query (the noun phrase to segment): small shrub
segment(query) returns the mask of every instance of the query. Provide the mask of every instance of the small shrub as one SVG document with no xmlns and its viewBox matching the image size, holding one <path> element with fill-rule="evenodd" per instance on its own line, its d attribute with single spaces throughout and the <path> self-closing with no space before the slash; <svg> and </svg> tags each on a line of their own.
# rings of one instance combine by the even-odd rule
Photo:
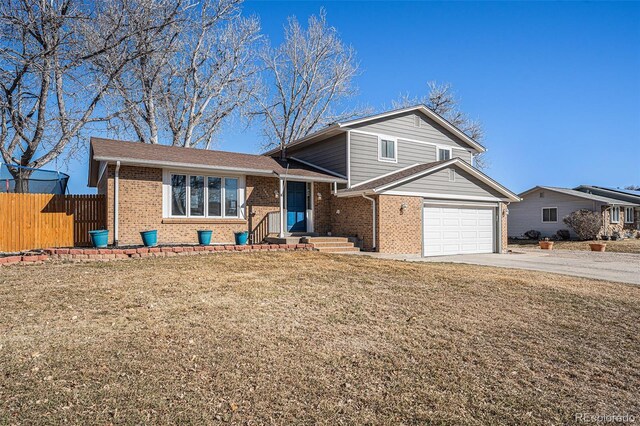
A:
<svg viewBox="0 0 640 426">
<path fill-rule="evenodd" d="M 534 230 L 530 230 L 524 233 L 524 235 L 528 238 L 535 240 L 537 240 L 540 238 L 541 234 L 541 232 Z"/>
<path fill-rule="evenodd" d="M 581 240 L 591 240 L 596 238 L 602 227 L 602 218 L 599 212 L 584 209 L 582 210 L 575 211 L 563 218 L 563 222 L 573 230 Z"/>
<path fill-rule="evenodd" d="M 560 229 L 562 230 L 558 230 L 556 234 L 559 240 L 569 240 L 570 238 L 570 231 L 565 229 Z"/>
</svg>

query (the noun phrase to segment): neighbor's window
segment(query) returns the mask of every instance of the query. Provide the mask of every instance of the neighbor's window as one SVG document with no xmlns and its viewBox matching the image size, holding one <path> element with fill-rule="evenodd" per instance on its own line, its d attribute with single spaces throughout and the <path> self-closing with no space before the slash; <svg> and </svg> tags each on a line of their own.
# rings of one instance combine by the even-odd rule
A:
<svg viewBox="0 0 640 426">
<path fill-rule="evenodd" d="M 238 204 L 240 197 L 239 179 L 232 177 L 202 176 L 194 175 L 172 174 L 170 179 L 171 185 L 171 202 L 170 215 L 186 217 L 229 217 L 238 218 L 240 212 Z"/>
<path fill-rule="evenodd" d="M 619 223 L 620 217 L 620 207 L 616 206 L 611 208 L 611 223 Z"/>
<path fill-rule="evenodd" d="M 396 160 L 396 141 L 392 139 L 380 138 L 379 143 L 379 160 L 394 161 Z"/>
<path fill-rule="evenodd" d="M 557 210 L 556 206 L 551 208 L 543 208 L 542 211 L 542 222 L 557 222 Z"/>
<path fill-rule="evenodd" d="M 438 148 L 437 151 L 438 157 L 438 161 L 448 160 L 452 158 L 451 149 L 449 148 Z"/>
<path fill-rule="evenodd" d="M 171 216 L 186 216 L 186 175 L 171 175 Z"/>
<path fill-rule="evenodd" d="M 634 208 L 632 207 L 625 207 L 625 223 L 633 223 L 634 221 Z"/>
</svg>

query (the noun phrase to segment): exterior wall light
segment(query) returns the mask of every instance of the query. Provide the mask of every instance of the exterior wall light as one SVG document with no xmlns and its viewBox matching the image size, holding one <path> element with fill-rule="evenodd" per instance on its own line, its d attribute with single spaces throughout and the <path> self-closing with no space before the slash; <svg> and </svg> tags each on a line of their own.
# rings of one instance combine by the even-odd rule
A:
<svg viewBox="0 0 640 426">
<path fill-rule="evenodd" d="M 317 198 L 319 201 L 322 200 L 322 195 L 319 191 L 317 194 Z"/>
<path fill-rule="evenodd" d="M 401 214 L 405 214 L 404 213 L 408 207 L 406 203 L 402 203 L 400 207 Z"/>
<path fill-rule="evenodd" d="M 279 197 L 279 192 L 278 190 L 274 190 L 274 195 L 277 200 Z"/>
</svg>

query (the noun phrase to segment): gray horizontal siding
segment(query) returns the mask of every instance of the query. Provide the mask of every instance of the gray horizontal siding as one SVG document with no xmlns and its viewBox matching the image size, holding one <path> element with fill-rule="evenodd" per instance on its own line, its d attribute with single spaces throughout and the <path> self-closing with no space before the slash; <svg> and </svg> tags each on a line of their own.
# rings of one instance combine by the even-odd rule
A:
<svg viewBox="0 0 640 426">
<path fill-rule="evenodd" d="M 358 130 L 376 133 L 380 133 L 392 136 L 401 137 L 467 149 L 471 149 L 468 145 L 448 131 L 420 112 L 409 112 L 389 118 L 385 118 L 350 127 Z M 416 115 L 420 121 L 420 126 L 416 128 L 415 121 Z"/>
<path fill-rule="evenodd" d="M 346 133 L 344 133 L 313 144 L 307 147 L 297 149 L 295 148 L 289 149 L 287 153 L 288 156 L 297 158 L 345 176 L 347 175 L 346 148 Z"/>
<path fill-rule="evenodd" d="M 520 236 L 529 230 L 536 230 L 541 232 L 543 237 L 549 237 L 555 234 L 559 229 L 569 229 L 573 238 L 577 235 L 565 225 L 562 220 L 564 217 L 577 210 L 584 209 L 599 211 L 600 207 L 599 203 L 589 200 L 546 190 L 537 190 L 525 196 L 521 202 L 513 203 L 509 205 L 508 226 L 508 235 L 515 237 Z M 542 207 L 558 207 L 558 223 L 542 223 Z M 540 191 L 544 192 L 544 198 L 540 197 Z"/>
<path fill-rule="evenodd" d="M 450 181 L 450 168 L 443 169 L 400 185 L 389 189 L 395 191 L 422 193 L 434 193 L 446 195 L 456 195 L 463 199 L 467 196 L 476 197 L 489 197 L 502 198 L 505 196 L 475 177 L 457 167 L 453 167 L 455 170 L 455 181 Z"/>
<path fill-rule="evenodd" d="M 398 142 L 398 146 L 397 163 L 383 162 L 378 160 L 378 140 L 377 136 L 351 132 L 350 142 L 351 150 L 351 181 L 352 185 L 419 163 L 426 163 L 436 161 L 436 146 L 411 142 L 403 140 L 397 135 L 388 130 L 383 133 L 386 135 L 399 137 Z M 471 153 L 467 151 L 457 150 L 452 151 L 454 157 L 459 157 L 471 164 Z"/>
</svg>

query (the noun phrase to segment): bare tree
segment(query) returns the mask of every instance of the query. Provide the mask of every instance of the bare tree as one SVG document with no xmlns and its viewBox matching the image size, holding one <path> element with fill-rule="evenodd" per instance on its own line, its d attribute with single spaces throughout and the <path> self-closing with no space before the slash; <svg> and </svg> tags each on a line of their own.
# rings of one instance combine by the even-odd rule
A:
<svg viewBox="0 0 640 426">
<path fill-rule="evenodd" d="M 625 186 L 627 187 L 623 188 L 627 190 L 640 191 L 640 185 L 628 185 L 630 186 Z"/>
<path fill-rule="evenodd" d="M 16 179 L 16 191 L 26 191 L 26 175 L 11 165 L 39 168 L 73 148 L 81 139 L 81 132 L 86 125 L 110 119 L 109 112 L 99 106 L 105 95 L 124 67 L 135 59 L 135 55 L 119 55 L 108 73 L 97 75 L 94 71 L 96 65 L 127 44 L 131 36 L 127 21 L 116 13 L 110 21 L 95 19 L 112 6 L 109 0 L 90 5 L 70 0 L 5 0 L 0 6 L 0 133 L 0 153 Z"/>
<path fill-rule="evenodd" d="M 295 17 L 290 17 L 285 28 L 285 40 L 278 48 L 267 46 L 261 51 L 260 56 L 264 64 L 267 89 L 265 93 L 255 98 L 257 108 L 254 114 L 262 118 L 264 123 L 264 133 L 267 138 L 267 147 L 279 146 L 283 148 L 293 141 L 304 136 L 325 125 L 363 114 L 365 110 L 360 108 L 350 109 L 342 106 L 341 102 L 355 95 L 353 79 L 359 73 L 354 50 L 342 42 L 336 29 L 327 23 L 325 10 L 321 10 L 319 16 L 310 16 L 307 29 L 303 29 Z"/>
<path fill-rule="evenodd" d="M 135 42 L 128 45 L 129 54 L 148 51 L 153 53 L 141 56 L 128 67 L 118 80 L 111 98 L 121 111 L 117 120 L 127 128 L 131 128 L 142 142 L 159 143 L 164 135 L 172 145 L 191 147 L 196 146 L 209 147 L 213 138 L 224 120 L 235 112 L 241 112 L 258 86 L 254 81 L 258 71 L 252 51 L 259 36 L 259 21 L 255 18 L 243 18 L 240 12 L 241 0 L 206 0 L 196 5 L 182 0 L 145 0 L 133 8 L 128 0 L 118 0 L 130 21 L 141 30 L 136 33 Z M 111 63 L 105 63 L 104 73 L 111 72 Z M 159 28 L 164 21 L 174 23 Z"/>
<path fill-rule="evenodd" d="M 471 119 L 459 109 L 459 101 L 456 97 L 449 83 L 440 84 L 432 81 L 427 83 L 429 91 L 427 95 L 422 97 L 412 97 L 407 94 L 401 96 L 395 101 L 392 104 L 394 108 L 403 108 L 420 104 L 424 104 L 433 111 L 444 118 L 471 138 L 477 142 L 481 143 L 484 137 L 484 131 L 481 123 L 477 120 Z M 482 169 L 486 169 L 489 165 L 483 153 L 474 156 L 474 163 L 477 168 Z"/>
</svg>

